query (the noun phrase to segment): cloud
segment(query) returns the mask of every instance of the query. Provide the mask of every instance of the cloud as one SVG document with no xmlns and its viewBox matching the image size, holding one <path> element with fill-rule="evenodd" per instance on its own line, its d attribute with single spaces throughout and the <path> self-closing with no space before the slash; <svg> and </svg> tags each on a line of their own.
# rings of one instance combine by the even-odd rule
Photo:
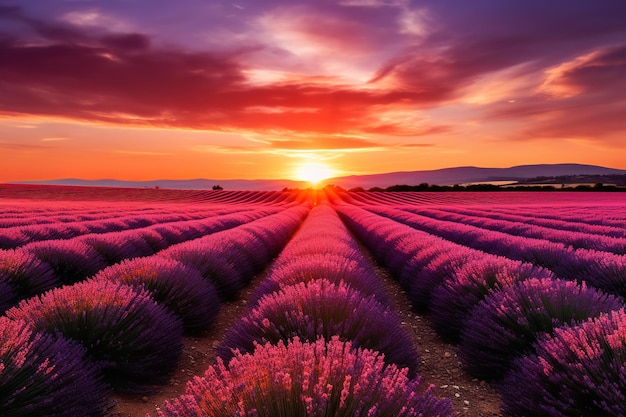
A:
<svg viewBox="0 0 626 417">
<path fill-rule="evenodd" d="M 623 119 L 626 112 L 626 101 L 623 94 L 626 89 L 626 44 L 594 50 L 559 64 L 545 71 L 545 79 L 535 91 L 507 106 L 492 106 L 489 119 L 525 120 L 527 127 L 515 136 L 520 140 L 528 140 L 544 138 L 588 138 L 598 142 L 605 141 L 614 143 L 612 136 L 626 133 L 626 124 Z"/>
<path fill-rule="evenodd" d="M 46 138 L 42 138 L 41 141 L 46 142 L 53 142 L 66 141 L 70 139 L 66 137 L 44 137 Z"/>
<path fill-rule="evenodd" d="M 348 0 L 340 2 L 301 6 L 283 5 L 250 19 L 250 26 L 261 30 L 258 41 L 248 32 L 233 42 L 240 47 L 219 51 L 200 51 L 159 44 L 154 35 L 132 32 L 120 26 L 102 27 L 110 15 L 95 9 L 53 23 L 29 17 L 20 8 L 0 7 L 0 16 L 24 27 L 0 37 L 0 116 L 42 116 L 129 126 L 195 129 L 257 135 L 269 150 L 304 151 L 319 149 L 379 149 L 393 137 L 433 136 L 454 131 L 453 126 L 423 117 L 420 111 L 450 105 L 472 93 L 479 98 L 481 86 L 504 84 L 514 76 L 525 81 L 514 88 L 504 88 L 490 99 L 463 102 L 488 114 L 471 122 L 510 120 L 526 122 L 525 139 L 534 135 L 569 135 L 580 121 L 579 131 L 608 135 L 624 130 L 618 115 L 625 109 L 618 92 L 625 90 L 624 64 L 626 47 L 618 43 L 612 48 L 590 47 L 582 54 L 578 43 L 595 44 L 625 31 L 608 9 L 603 15 L 577 20 L 572 18 L 584 15 L 579 2 L 564 12 L 576 27 L 553 25 L 562 13 L 547 5 L 546 16 L 518 13 L 520 22 L 482 15 L 483 10 L 447 9 L 438 2 L 415 9 L 404 1 Z M 369 83 L 359 81 L 361 75 L 336 69 L 363 66 L 372 70 Z M 252 65 L 270 57 L 278 63 L 273 67 Z M 314 61 L 329 55 L 332 59 L 316 66 Z M 508 98 L 509 90 L 521 96 Z M 383 19 L 388 26 L 376 24 Z"/>
<path fill-rule="evenodd" d="M 264 132 L 276 129 L 328 134 L 380 132 L 403 135 L 411 133 L 412 127 L 390 121 L 381 122 L 371 110 L 382 106 L 394 106 L 399 102 L 430 103 L 442 98 L 435 93 L 398 90 L 381 90 L 340 85 L 327 78 L 295 77 L 287 81 L 260 85 L 248 83 L 245 73 L 246 68 L 239 63 L 240 52 L 225 53 L 191 52 L 152 46 L 148 36 L 136 33 L 114 33 L 92 36 L 75 28 L 56 27 L 24 16 L 12 9 L 8 17 L 24 22 L 47 37 L 47 42 L 34 45 L 18 39 L 0 40 L 0 71 L 4 78 L 0 85 L 0 113 L 7 115 L 41 115 L 125 125 L 169 127 L 214 130 Z"/>
<path fill-rule="evenodd" d="M 0 149 L 11 151 L 31 151 L 46 150 L 51 148 L 47 145 L 35 144 L 25 143 L 9 142 L 0 142 Z"/>
</svg>

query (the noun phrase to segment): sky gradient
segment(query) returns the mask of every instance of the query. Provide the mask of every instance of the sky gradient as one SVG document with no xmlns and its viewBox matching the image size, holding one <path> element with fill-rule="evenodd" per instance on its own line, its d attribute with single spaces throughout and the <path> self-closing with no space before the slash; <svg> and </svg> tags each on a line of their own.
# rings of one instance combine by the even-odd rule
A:
<svg viewBox="0 0 626 417">
<path fill-rule="evenodd" d="M 425 1 L 391 0 L 282 1 L 126 0 L 0 0 L 0 182 L 65 178 L 143 180 L 170 178 L 253 179 L 292 178 L 304 161 L 319 161 L 342 175 L 433 169 L 456 166 L 504 167 L 539 163 L 583 163 L 626 169 L 626 1 L 559 0 L 546 2 L 521 0 Z"/>
</svg>

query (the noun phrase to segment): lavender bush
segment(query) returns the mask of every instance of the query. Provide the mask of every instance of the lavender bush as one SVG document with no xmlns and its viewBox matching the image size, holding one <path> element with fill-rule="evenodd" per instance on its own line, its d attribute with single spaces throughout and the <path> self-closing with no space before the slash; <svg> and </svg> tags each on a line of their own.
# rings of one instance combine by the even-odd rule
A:
<svg viewBox="0 0 626 417">
<path fill-rule="evenodd" d="M 343 417 L 451 417 L 452 411 L 449 400 L 440 400 L 433 396 L 429 388 L 423 390 L 419 379 L 411 380 L 407 377 L 407 369 L 399 369 L 394 365 L 386 365 L 381 354 L 371 350 L 353 348 L 350 343 L 342 342 L 336 336 L 327 343 L 323 338 L 311 343 L 303 343 L 297 338 L 286 344 L 255 346 L 254 354 L 236 354 L 226 367 L 220 359 L 215 366 L 210 367 L 202 378 L 197 377 L 188 383 L 185 394 L 165 405 L 163 409 L 156 412 L 159 417 L 185 417 L 207 415 L 218 417 L 242 416 L 275 417 L 320 417 L 324 416 Z"/>
<path fill-rule="evenodd" d="M 41 260 L 49 264 L 60 281 L 65 284 L 70 284 L 81 281 L 107 266 L 106 262 L 96 250 L 87 244 L 76 239 L 69 240 L 51 240 L 31 243 L 23 247 L 24 250 L 28 250 Z"/>
<path fill-rule="evenodd" d="M 461 332 L 464 326 L 464 322 L 473 308 L 491 292 L 530 278 L 554 278 L 553 274 L 549 271 L 527 263 L 490 255 L 486 255 L 459 267 L 453 275 L 434 290 L 430 307 L 430 319 L 433 326 L 441 337 L 451 342 L 459 342 Z"/>
<path fill-rule="evenodd" d="M 263 343 L 267 342 L 276 343 L 298 337 L 306 341 L 316 341 L 320 336 L 328 340 L 333 336 L 337 335 L 343 340 L 354 342 L 355 346 L 375 350 L 384 354 L 387 362 L 396 364 L 401 367 L 407 367 L 413 374 L 416 368 L 417 356 L 411 339 L 402 326 L 399 318 L 393 311 L 372 298 L 364 298 L 360 292 L 342 283 L 336 284 L 324 279 L 320 279 L 283 288 L 279 291 L 266 296 L 238 322 L 233 325 L 225 335 L 222 343 L 216 351 L 217 355 L 228 361 L 233 355 L 233 351 L 237 349 L 243 352 L 251 352 L 254 348 L 254 342 Z"/>
<path fill-rule="evenodd" d="M 16 417 L 67 416 L 104 416 L 106 412 L 108 388 L 104 382 L 100 370 L 95 363 L 84 358 L 85 350 L 79 345 L 46 333 L 33 331 L 26 322 L 0 317 L 0 415 Z"/>
<path fill-rule="evenodd" d="M 74 285 L 52 290 L 39 297 L 24 300 L 17 306 L 7 311 L 6 315 L 13 319 L 22 319 L 29 323 L 35 330 L 56 333 L 81 343 L 87 350 L 90 357 L 101 364 L 110 382 L 120 389 L 130 389 L 143 384 L 166 381 L 169 375 L 173 371 L 182 350 L 182 325 L 179 319 L 152 299 L 146 291 L 139 291 L 125 284 L 103 281 L 88 280 Z"/>
<path fill-rule="evenodd" d="M 556 327 L 579 322 L 622 307 L 624 300 L 572 281 L 533 278 L 504 288 L 489 295 L 474 308 L 466 322 L 461 336 L 460 355 L 468 371 L 474 376 L 486 379 L 499 379 L 503 377 L 513 359 L 526 353 L 532 352 L 532 344 L 545 333 L 551 333 Z"/>
<path fill-rule="evenodd" d="M 357 259 L 344 258 L 340 255 L 328 254 L 312 254 L 301 256 L 297 258 L 285 258 L 281 256 L 276 267 L 272 268 L 269 277 L 261 282 L 249 299 L 250 304 L 255 304 L 265 295 L 279 290 L 284 287 L 323 278 L 337 284 L 342 282 L 359 291 L 366 297 L 373 296 L 384 305 L 391 305 L 391 302 L 383 285 L 371 267 L 367 268 Z"/>
<path fill-rule="evenodd" d="M 454 248 L 451 247 L 435 256 L 409 283 L 408 297 L 418 310 L 427 311 L 430 305 L 432 291 L 446 280 L 454 276 L 455 270 L 469 262 L 480 258 L 484 255 L 477 251 L 467 248 L 458 246 Z"/>
<path fill-rule="evenodd" d="M 202 242 L 190 242 L 190 244 L 177 245 L 164 251 L 161 255 L 172 259 L 182 263 L 199 271 L 205 279 L 214 284 L 221 298 L 226 300 L 233 299 L 243 287 L 245 285 L 244 278 L 236 266 L 226 258 L 221 256 L 219 250 L 212 249 L 212 246 L 202 244 Z"/>
<path fill-rule="evenodd" d="M 159 256 L 152 256 L 124 261 L 100 271 L 93 279 L 100 280 L 107 280 L 127 284 L 139 289 L 146 289 L 157 303 L 166 306 L 169 310 L 182 319 L 185 332 L 195 334 L 206 330 L 216 318 L 220 308 L 220 300 L 214 285 L 209 281 L 203 278 L 197 270 L 174 260 Z"/>
<path fill-rule="evenodd" d="M 127 259 L 152 255 L 154 252 L 145 240 L 135 230 L 130 231 L 116 232 L 101 234 L 89 234 L 76 239 L 86 243 L 92 247 L 104 258 L 107 265 L 112 265 Z"/>
<path fill-rule="evenodd" d="M 535 347 L 536 354 L 520 358 L 514 364 L 502 387 L 503 410 L 512 417 L 533 417 L 546 416 L 550 417 L 609 416 L 621 417 L 626 416 L 626 313 L 621 309 L 589 320 L 579 325 L 557 329 L 552 336 L 540 340 Z"/>
<path fill-rule="evenodd" d="M 38 258 L 33 254 L 27 251 L 20 249 L 13 250 L 0 250 L 0 282 L 4 282 L 12 287 L 16 294 L 21 299 L 26 298 L 43 292 L 61 284 L 49 265 Z"/>
</svg>

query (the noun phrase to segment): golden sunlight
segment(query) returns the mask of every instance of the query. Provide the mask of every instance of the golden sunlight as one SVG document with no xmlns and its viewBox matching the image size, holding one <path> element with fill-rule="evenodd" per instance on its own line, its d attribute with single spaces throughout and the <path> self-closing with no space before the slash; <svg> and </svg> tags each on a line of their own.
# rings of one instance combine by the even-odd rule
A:
<svg viewBox="0 0 626 417">
<path fill-rule="evenodd" d="M 336 175 L 336 171 L 331 168 L 327 165 L 323 163 L 316 161 L 307 161 L 298 165 L 296 169 L 295 174 L 296 179 L 309 182 L 313 185 L 316 185 L 320 182 L 335 175 Z"/>
</svg>

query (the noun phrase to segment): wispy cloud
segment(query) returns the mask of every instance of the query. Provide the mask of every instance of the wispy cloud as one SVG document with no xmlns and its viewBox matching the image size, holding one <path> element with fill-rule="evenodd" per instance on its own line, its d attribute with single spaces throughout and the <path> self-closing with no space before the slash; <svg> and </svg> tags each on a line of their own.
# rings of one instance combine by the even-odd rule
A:
<svg viewBox="0 0 626 417">
<path fill-rule="evenodd" d="M 65 137 L 44 137 L 46 138 L 42 138 L 41 141 L 46 142 L 55 142 L 66 141 L 70 140 L 69 138 Z"/>
</svg>

